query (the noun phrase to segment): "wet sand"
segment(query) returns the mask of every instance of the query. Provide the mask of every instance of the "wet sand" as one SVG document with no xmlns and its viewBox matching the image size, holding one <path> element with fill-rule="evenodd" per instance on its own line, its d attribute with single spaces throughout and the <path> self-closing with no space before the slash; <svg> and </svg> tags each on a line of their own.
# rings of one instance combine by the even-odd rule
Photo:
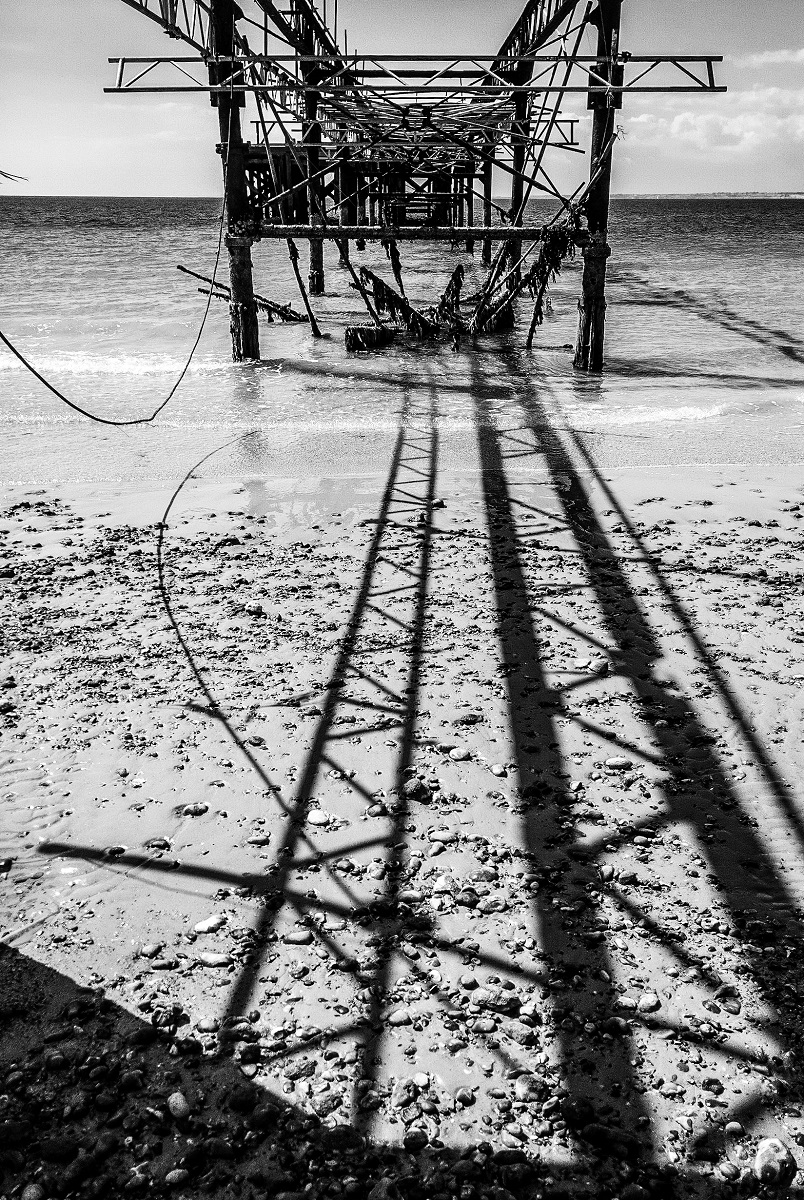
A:
<svg viewBox="0 0 804 1200">
<path fill-rule="evenodd" d="M 440 472 L 438 437 L 423 415 L 411 414 L 390 456 L 366 476 L 191 480 L 177 498 L 156 548 L 172 487 L 7 491 L 2 508 L 7 676 L 3 682 L 2 991 L 6 1190 L 41 1182 L 42 1196 L 113 1193 L 391 1197 L 719 1196 L 754 1189 L 757 1144 L 773 1136 L 804 1164 L 800 1011 L 804 832 L 801 737 L 804 498 L 799 468 L 723 467 L 600 472 L 582 438 L 533 424 L 483 437 L 477 470 Z"/>
</svg>

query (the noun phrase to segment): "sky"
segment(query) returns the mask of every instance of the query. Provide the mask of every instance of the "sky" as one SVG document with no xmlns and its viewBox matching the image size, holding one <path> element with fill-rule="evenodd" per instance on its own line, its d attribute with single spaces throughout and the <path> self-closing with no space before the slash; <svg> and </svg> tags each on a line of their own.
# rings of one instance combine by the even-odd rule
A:
<svg viewBox="0 0 804 1200">
<path fill-rule="evenodd" d="M 189 48 L 167 38 L 159 28 L 119 0 L 0 0 L 0 113 L 0 170 L 27 177 L 25 182 L 0 181 L 0 195 L 153 195 L 216 196 L 221 192 L 220 163 L 216 155 L 217 119 L 205 95 L 104 95 L 102 88 L 114 84 L 110 55 L 184 54 Z M 624 0 L 621 47 L 634 53 L 724 54 L 718 81 L 729 86 L 727 95 L 629 96 L 620 115 L 623 137 L 614 156 L 613 191 L 622 194 L 804 191 L 804 4 L 796 0 Z M 525 0 L 339 0 L 339 26 L 348 28 L 349 49 L 367 53 L 495 53 Z M 553 154 L 547 164 L 558 186 L 565 192 L 580 182 L 589 166 L 580 156 Z M 586 106 L 576 100 L 567 107 L 582 118 L 581 141 L 588 139 Z"/>
</svg>

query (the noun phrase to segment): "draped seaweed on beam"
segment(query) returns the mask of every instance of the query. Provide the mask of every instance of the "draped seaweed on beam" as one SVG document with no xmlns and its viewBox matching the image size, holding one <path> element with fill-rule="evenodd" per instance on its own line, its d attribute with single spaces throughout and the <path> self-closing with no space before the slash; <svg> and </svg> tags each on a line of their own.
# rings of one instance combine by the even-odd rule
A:
<svg viewBox="0 0 804 1200">
<path fill-rule="evenodd" d="M 360 267 L 360 276 L 364 286 L 371 288 L 376 309 L 379 313 L 386 314 L 394 321 L 405 326 L 408 332 L 421 339 L 432 339 L 438 337 L 439 327 L 435 322 L 411 306 L 407 299 L 397 293 L 378 276 L 365 267 Z"/>
<path fill-rule="evenodd" d="M 534 299 L 534 308 L 527 340 L 528 349 L 532 344 L 535 328 L 543 323 L 545 313 L 544 302 L 548 288 L 559 276 L 565 261 L 574 259 L 578 235 L 575 221 L 571 221 L 546 228 L 543 232 L 539 252 L 536 260 L 524 277 L 523 283 Z"/>
</svg>

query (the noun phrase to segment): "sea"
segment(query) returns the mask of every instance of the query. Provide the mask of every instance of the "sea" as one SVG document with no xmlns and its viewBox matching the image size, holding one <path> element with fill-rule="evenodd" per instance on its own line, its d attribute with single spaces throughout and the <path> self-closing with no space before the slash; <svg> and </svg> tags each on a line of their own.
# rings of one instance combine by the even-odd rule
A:
<svg viewBox="0 0 804 1200">
<path fill-rule="evenodd" d="M 794 464 L 804 461 L 804 195 L 619 198 L 612 201 L 605 371 L 596 377 L 574 371 L 570 349 L 575 335 L 581 262 L 569 261 L 550 290 L 551 308 L 529 351 L 524 347 L 533 304 L 527 296 L 519 300 L 514 329 L 460 346 L 415 342 L 405 335 L 379 353 L 353 354 L 344 349 L 344 329 L 368 320 L 360 297 L 332 245 L 326 249 L 326 294 L 313 300 L 324 338 L 314 339 L 307 324 L 261 323 L 261 361 L 232 364 L 226 304 L 213 299 L 189 368 L 169 404 L 152 424 L 115 428 L 91 422 L 60 401 L 0 345 L 0 479 L 6 485 L 40 487 L 98 484 L 144 486 L 180 478 L 197 460 L 232 438 L 254 430 L 237 451 L 210 462 L 204 471 L 268 477 L 358 475 L 380 468 L 401 424 L 425 420 L 438 430 L 443 464 L 469 470 L 485 428 L 515 429 L 521 397 L 537 398 L 540 415 L 557 427 L 580 432 L 602 466 L 641 468 L 695 464 Z M 203 322 L 207 298 L 179 265 L 210 277 L 214 272 L 222 211 L 217 199 L 2 197 L 0 328 L 32 365 L 71 401 L 99 415 L 125 420 L 149 415 L 162 403 L 183 369 Z M 478 243 L 474 257 L 459 245 L 400 244 L 406 291 L 413 305 L 434 305 L 458 262 L 466 267 L 465 295 L 478 290 L 485 276 Z M 259 294 L 303 310 L 284 242 L 254 245 L 255 285 Z M 393 283 L 392 271 L 381 246 L 352 256 Z M 541 201 L 526 215 L 529 225 L 551 219 L 555 208 Z M 225 249 L 217 266 L 217 278 L 228 279 Z"/>
</svg>

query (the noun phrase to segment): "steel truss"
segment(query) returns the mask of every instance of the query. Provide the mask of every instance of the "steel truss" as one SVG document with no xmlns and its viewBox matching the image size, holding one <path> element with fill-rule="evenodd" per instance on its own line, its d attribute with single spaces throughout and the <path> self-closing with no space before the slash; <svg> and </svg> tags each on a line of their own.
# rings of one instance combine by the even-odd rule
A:
<svg viewBox="0 0 804 1200">
<path fill-rule="evenodd" d="M 110 59 L 117 71 L 110 93 L 202 93 L 219 109 L 221 140 L 230 213 L 229 234 L 241 240 L 304 237 L 310 244 L 310 290 L 316 294 L 324 289 L 323 244 L 334 239 L 346 264 L 351 240 L 465 240 L 469 250 L 479 238 L 491 272 L 470 328 L 482 332 L 482 310 L 500 312 L 503 286 L 514 296 L 525 259 L 539 250 L 539 230 L 524 227 L 527 204 L 534 193 L 550 197 L 582 233 L 585 258 L 604 258 L 608 192 L 616 113 L 627 94 L 723 92 L 714 75 L 720 55 L 645 55 L 626 52 L 619 46 L 620 0 L 530 0 L 495 55 L 376 55 L 346 51 L 311 0 L 241 0 L 122 0 L 193 50 L 193 54 Z M 592 114 L 593 134 L 589 183 L 563 196 L 544 163 L 548 151 L 583 153 L 578 137 L 581 117 L 561 111 L 564 102 L 582 96 Z M 242 141 L 239 124 L 221 115 L 255 105 L 254 141 Z M 594 265 L 598 335 L 601 340 L 604 264 Z M 510 184 L 510 205 L 496 203 L 492 186 L 502 177 Z M 592 54 L 585 39 L 590 32 L 597 44 Z M 492 242 L 504 246 L 492 263 Z M 603 362 L 597 347 L 586 357 Z M 239 303 L 254 308 L 247 295 Z M 533 243 L 522 253 L 523 239 Z"/>
</svg>

